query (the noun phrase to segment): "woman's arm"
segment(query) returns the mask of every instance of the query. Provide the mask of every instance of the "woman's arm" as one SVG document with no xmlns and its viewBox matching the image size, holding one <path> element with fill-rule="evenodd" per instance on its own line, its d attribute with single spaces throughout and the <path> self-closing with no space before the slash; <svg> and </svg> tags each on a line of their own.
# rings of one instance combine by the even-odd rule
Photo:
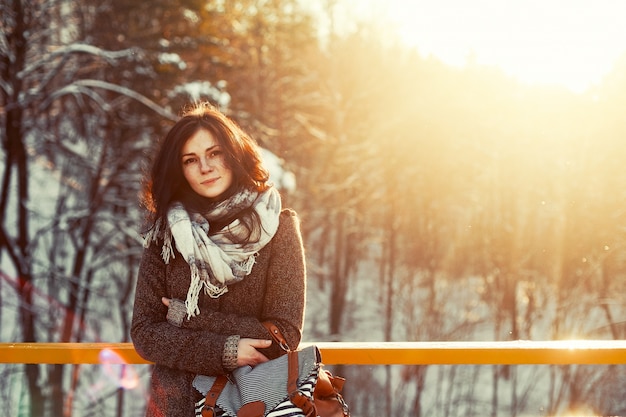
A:
<svg viewBox="0 0 626 417">
<path fill-rule="evenodd" d="M 138 353 L 144 358 L 158 364 L 195 373 L 209 375 L 218 375 L 226 372 L 222 365 L 222 355 L 225 343 L 228 336 L 205 330 L 199 330 L 181 329 L 166 322 L 167 307 L 161 301 L 163 294 L 167 294 L 166 281 L 166 265 L 161 257 L 160 248 L 157 244 L 151 244 L 144 252 L 140 265 L 135 297 L 131 330 L 131 338 Z"/>
<path fill-rule="evenodd" d="M 262 321 L 271 321 L 279 328 L 291 349 L 295 350 L 301 341 L 304 319 L 306 284 L 305 257 L 298 216 L 293 210 L 284 210 L 281 216 L 281 221 L 284 225 L 280 235 L 275 240 L 272 250 L 272 258 L 268 272 L 268 283 L 265 298 L 263 316 Z M 279 352 L 277 348 L 274 352 Z M 270 354 L 273 358 L 275 354 Z"/>
</svg>

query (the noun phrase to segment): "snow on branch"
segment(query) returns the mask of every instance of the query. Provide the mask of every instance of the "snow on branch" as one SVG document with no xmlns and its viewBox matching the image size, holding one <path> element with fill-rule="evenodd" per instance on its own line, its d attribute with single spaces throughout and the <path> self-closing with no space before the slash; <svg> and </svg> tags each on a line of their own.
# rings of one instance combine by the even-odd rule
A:
<svg viewBox="0 0 626 417">
<path fill-rule="evenodd" d="M 116 51 L 109 51 L 92 45 L 79 43 L 75 43 L 69 45 L 63 46 L 44 56 L 40 59 L 25 67 L 18 75 L 19 77 L 23 77 L 40 67 L 44 66 L 50 61 L 59 57 L 66 58 L 70 55 L 83 53 L 95 56 L 103 59 L 111 64 L 115 64 L 115 61 L 121 58 L 137 56 L 139 50 L 136 48 L 132 48 Z"/>
<path fill-rule="evenodd" d="M 114 92 L 125 96 L 135 100 L 152 110 L 156 113 L 165 118 L 173 121 L 177 120 L 177 116 L 134 90 L 118 85 L 100 80 L 90 79 L 78 80 L 66 86 L 50 95 L 48 99 L 42 104 L 43 108 L 47 107 L 50 103 L 59 97 L 68 94 L 84 94 L 92 98 L 99 103 L 105 110 L 108 106 L 105 100 L 95 93 L 91 88 L 98 88 Z"/>
</svg>

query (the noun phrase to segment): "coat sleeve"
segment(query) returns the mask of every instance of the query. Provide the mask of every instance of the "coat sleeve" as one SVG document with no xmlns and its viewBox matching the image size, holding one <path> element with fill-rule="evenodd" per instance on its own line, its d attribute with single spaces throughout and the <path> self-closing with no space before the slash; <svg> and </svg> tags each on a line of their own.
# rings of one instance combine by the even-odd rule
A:
<svg viewBox="0 0 626 417">
<path fill-rule="evenodd" d="M 268 282 L 264 304 L 263 321 L 270 320 L 281 330 L 291 349 L 296 349 L 301 341 L 304 320 L 306 285 L 306 278 L 305 257 L 300 228 L 299 219 L 294 211 L 287 210 L 284 219 L 285 226 L 281 238 L 276 241 L 272 249 L 272 260 L 268 272 Z"/>
<path fill-rule="evenodd" d="M 162 259 L 158 245 L 153 244 L 145 249 L 140 264 L 135 296 L 131 329 L 131 337 L 136 350 L 140 356 L 147 360 L 172 368 L 199 374 L 214 375 L 225 373 L 222 364 L 222 352 L 227 336 L 206 330 L 181 329 L 166 322 L 167 307 L 162 304 L 161 297 L 166 293 L 166 265 Z"/>
</svg>

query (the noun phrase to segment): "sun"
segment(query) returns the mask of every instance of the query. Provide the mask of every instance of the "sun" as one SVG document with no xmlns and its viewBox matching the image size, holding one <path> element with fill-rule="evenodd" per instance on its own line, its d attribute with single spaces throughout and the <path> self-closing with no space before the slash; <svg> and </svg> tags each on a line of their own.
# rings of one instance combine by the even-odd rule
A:
<svg viewBox="0 0 626 417">
<path fill-rule="evenodd" d="M 626 13 L 626 2 L 618 0 L 376 0 L 362 1 L 358 2 L 358 10 L 368 11 L 380 21 L 382 15 L 389 22 L 385 35 L 392 32 L 408 44 L 414 46 L 425 56 L 434 56 L 451 65 L 462 66 L 467 64 L 469 57 L 478 65 L 496 66 L 525 83 L 540 84 L 558 84 L 580 93 L 602 80 L 603 76 L 610 72 L 614 63 L 626 50 L 626 27 L 623 23 L 623 17 Z"/>
</svg>

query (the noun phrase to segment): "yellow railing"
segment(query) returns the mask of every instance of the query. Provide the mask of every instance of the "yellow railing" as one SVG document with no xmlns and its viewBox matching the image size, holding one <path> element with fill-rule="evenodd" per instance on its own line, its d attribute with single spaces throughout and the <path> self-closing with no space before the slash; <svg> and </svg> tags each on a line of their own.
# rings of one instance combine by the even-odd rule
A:
<svg viewBox="0 0 626 417">
<path fill-rule="evenodd" d="M 341 364 L 358 365 L 486 365 L 491 364 L 514 365 L 559 365 L 574 364 L 603 365 L 626 364 L 626 340 L 615 341 L 593 340 L 570 340 L 566 341 L 527 341 L 481 342 L 334 342 L 316 343 L 322 354 L 324 363 L 331 365 Z M 146 364 L 150 363 L 139 356 L 131 343 L 0 343 L 0 363 L 47 364 L 98 364 L 104 361 L 134 364 Z"/>
</svg>

